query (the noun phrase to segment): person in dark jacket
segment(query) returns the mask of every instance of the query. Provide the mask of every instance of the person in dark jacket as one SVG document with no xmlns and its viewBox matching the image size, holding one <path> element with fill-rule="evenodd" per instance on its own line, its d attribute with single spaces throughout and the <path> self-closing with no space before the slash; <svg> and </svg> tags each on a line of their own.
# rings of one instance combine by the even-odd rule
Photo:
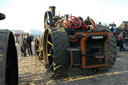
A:
<svg viewBox="0 0 128 85">
<path fill-rule="evenodd" d="M 93 19 L 89 18 L 89 15 L 86 20 L 85 18 L 84 25 L 84 26 L 88 25 L 87 26 L 86 28 L 90 31 L 94 31 L 95 27 L 95 23 L 94 23 Z"/>
<path fill-rule="evenodd" d="M 26 38 L 27 44 L 27 48 L 29 57 L 31 55 L 33 55 L 32 50 L 32 45 L 31 44 L 32 40 L 31 35 L 30 37 L 28 33 L 27 36 L 27 40 Z"/>
<path fill-rule="evenodd" d="M 92 22 L 91 24 L 90 20 L 89 16 L 88 16 L 84 23 L 84 24 L 88 25 L 92 25 Z"/>
<path fill-rule="evenodd" d="M 128 53 L 128 29 L 124 31 L 125 35 L 124 40 L 125 38 L 125 49 Z"/>
<path fill-rule="evenodd" d="M 118 37 L 119 43 L 119 48 L 121 52 L 122 50 L 125 51 L 123 43 L 124 41 L 124 36 L 123 38 L 124 34 L 125 33 L 121 32 Z"/>
<path fill-rule="evenodd" d="M 25 34 L 23 34 L 23 38 L 24 44 L 24 55 L 26 56 L 27 55 L 26 52 L 27 42 L 27 38 L 26 40 Z"/>
<path fill-rule="evenodd" d="M 24 56 L 25 58 L 26 54 L 25 43 L 24 35 L 22 34 L 21 34 L 18 40 L 18 42 L 20 46 L 21 56 Z"/>
</svg>

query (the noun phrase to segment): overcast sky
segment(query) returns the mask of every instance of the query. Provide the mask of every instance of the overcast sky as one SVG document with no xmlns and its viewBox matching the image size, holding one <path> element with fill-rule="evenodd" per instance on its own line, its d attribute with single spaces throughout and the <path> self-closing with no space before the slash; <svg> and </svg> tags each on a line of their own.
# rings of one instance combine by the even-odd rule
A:
<svg viewBox="0 0 128 85">
<path fill-rule="evenodd" d="M 60 11 L 61 16 L 62 15 L 67 14 L 71 14 L 77 16 L 81 16 L 85 19 L 88 15 L 89 16 L 95 20 L 96 22 L 101 21 L 102 23 L 106 23 L 108 24 L 114 22 L 117 24 L 117 27 L 123 20 L 126 21 L 128 20 L 128 11 L 127 13 L 128 7 L 128 0 L 0 0 L 0 12 L 5 13 L 6 15 L 6 19 L 2 21 L 0 21 L 0 28 L 3 29 L 18 29 L 28 31 L 31 29 L 37 29 L 43 31 L 43 20 L 45 11 L 47 11 L 49 6 L 52 5 L 52 6 L 56 6 L 56 11 Z"/>
</svg>

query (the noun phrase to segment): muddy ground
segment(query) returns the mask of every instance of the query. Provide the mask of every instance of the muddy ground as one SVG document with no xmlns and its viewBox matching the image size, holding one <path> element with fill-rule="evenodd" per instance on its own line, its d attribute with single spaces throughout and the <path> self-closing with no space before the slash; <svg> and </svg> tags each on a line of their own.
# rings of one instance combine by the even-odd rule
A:
<svg viewBox="0 0 128 85">
<path fill-rule="evenodd" d="M 111 68 L 108 72 L 102 73 L 93 73 L 89 71 L 85 70 L 75 69 L 72 70 L 75 72 L 71 72 L 69 77 L 64 79 L 53 80 L 49 75 L 44 69 L 43 61 L 38 61 L 35 56 L 22 57 L 20 56 L 18 57 L 19 63 L 19 85 L 128 85 L 128 52 L 119 52 L 118 50 L 118 54 L 116 62 L 112 69 Z"/>
</svg>

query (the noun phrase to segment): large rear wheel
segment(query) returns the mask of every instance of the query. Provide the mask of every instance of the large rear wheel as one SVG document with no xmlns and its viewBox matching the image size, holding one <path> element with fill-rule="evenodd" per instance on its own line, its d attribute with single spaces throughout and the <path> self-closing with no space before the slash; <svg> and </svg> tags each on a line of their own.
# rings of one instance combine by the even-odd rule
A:
<svg viewBox="0 0 128 85">
<path fill-rule="evenodd" d="M 5 82 L 6 84 L 4 85 L 18 85 L 18 63 L 17 52 L 15 44 L 14 38 L 12 33 L 10 33 L 8 45 L 7 51 L 6 64 L 6 68 L 5 73 L 6 71 L 5 76 Z"/>
<path fill-rule="evenodd" d="M 96 70 L 101 71 L 108 71 L 111 67 L 112 69 L 112 67 L 116 61 L 117 52 L 117 48 L 115 36 L 113 34 L 109 29 L 103 26 L 102 28 L 102 26 L 98 28 L 97 26 L 96 30 L 99 31 L 109 32 L 109 40 L 107 42 L 107 66 L 105 67 L 96 68 Z"/>
</svg>

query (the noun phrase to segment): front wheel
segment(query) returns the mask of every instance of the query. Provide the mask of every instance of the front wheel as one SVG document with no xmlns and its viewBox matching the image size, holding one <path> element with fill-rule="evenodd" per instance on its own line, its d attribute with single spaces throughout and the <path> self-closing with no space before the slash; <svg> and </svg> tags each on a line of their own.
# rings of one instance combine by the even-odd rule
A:
<svg viewBox="0 0 128 85">
<path fill-rule="evenodd" d="M 45 30 L 43 44 L 43 54 L 45 66 L 46 69 L 51 71 L 52 73 L 52 77 L 55 78 L 62 77 L 66 76 L 69 68 L 67 54 L 66 50 L 69 46 L 69 43 L 67 34 L 63 28 L 58 29 L 54 28 L 53 29 L 49 29 Z"/>
</svg>

